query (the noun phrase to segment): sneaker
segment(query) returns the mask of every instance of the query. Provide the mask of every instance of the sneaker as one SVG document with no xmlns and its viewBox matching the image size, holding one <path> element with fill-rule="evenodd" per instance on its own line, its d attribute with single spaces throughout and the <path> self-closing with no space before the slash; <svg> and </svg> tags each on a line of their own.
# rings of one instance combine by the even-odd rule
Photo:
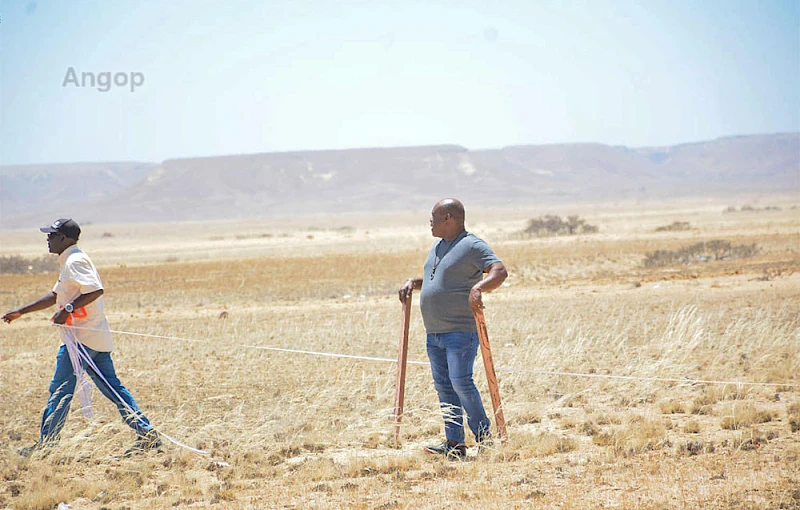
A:
<svg viewBox="0 0 800 510">
<path fill-rule="evenodd" d="M 150 450 L 159 450 L 163 443 L 155 430 L 151 430 L 144 435 L 140 435 L 132 446 L 125 451 L 124 456 L 127 457 L 143 453 Z"/>
<path fill-rule="evenodd" d="M 446 456 L 447 458 L 459 460 L 466 458 L 466 446 L 463 444 L 459 444 L 453 441 L 448 440 L 438 445 L 425 447 L 424 451 L 431 454 L 442 455 Z"/>
</svg>

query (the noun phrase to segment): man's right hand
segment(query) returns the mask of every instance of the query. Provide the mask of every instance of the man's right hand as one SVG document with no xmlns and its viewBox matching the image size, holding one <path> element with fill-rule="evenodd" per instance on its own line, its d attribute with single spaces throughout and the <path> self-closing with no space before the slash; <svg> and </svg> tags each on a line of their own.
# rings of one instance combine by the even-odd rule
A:
<svg viewBox="0 0 800 510">
<path fill-rule="evenodd" d="M 10 324 L 13 321 L 21 317 L 22 313 L 16 310 L 12 310 L 12 311 L 7 312 L 2 316 L 3 321 Z"/>
<path fill-rule="evenodd" d="M 402 303 L 406 303 L 408 299 L 410 299 L 414 289 L 414 279 L 408 279 L 403 286 L 399 289 L 398 293 L 399 295 L 399 299 Z"/>
</svg>

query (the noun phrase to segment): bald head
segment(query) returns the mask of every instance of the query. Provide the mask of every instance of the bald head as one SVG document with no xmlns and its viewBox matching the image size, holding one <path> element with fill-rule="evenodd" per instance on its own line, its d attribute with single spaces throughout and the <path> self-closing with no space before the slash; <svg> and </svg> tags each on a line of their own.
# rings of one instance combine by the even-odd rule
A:
<svg viewBox="0 0 800 510">
<path fill-rule="evenodd" d="M 458 199 L 448 198 L 437 202 L 432 210 L 430 220 L 432 235 L 438 237 L 448 240 L 452 240 L 464 231 L 465 213 L 463 204 Z"/>
<path fill-rule="evenodd" d="M 459 200 L 452 198 L 447 198 L 438 202 L 435 207 L 438 207 L 444 214 L 450 214 L 457 224 L 463 227 L 465 220 L 465 210 L 463 205 Z"/>
</svg>

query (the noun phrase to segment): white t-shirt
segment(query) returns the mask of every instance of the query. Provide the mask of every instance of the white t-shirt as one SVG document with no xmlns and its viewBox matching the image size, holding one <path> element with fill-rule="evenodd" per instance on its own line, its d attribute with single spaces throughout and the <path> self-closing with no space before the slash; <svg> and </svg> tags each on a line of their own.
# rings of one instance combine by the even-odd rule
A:
<svg viewBox="0 0 800 510">
<path fill-rule="evenodd" d="M 58 258 L 61 267 L 61 271 L 58 281 L 53 289 L 57 296 L 56 303 L 59 309 L 75 300 L 80 295 L 103 289 L 100 277 L 90 258 L 76 245 L 72 245 L 63 251 Z M 79 342 L 95 351 L 108 352 L 113 351 L 113 340 L 108 322 L 103 310 L 103 295 L 81 309 L 76 309 L 72 316 L 72 325 L 76 327 L 75 333 Z"/>
</svg>

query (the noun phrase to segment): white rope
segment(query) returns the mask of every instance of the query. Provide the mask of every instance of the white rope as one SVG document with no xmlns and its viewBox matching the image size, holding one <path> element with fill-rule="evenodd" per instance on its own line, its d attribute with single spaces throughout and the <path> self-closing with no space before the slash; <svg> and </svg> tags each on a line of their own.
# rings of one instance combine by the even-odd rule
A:
<svg viewBox="0 0 800 510">
<path fill-rule="evenodd" d="M 800 384 L 792 383 L 779 383 L 711 380 L 680 378 L 670 378 L 583 373 L 562 371 L 550 371 L 531 369 L 517 369 L 500 367 L 495 370 L 510 373 L 530 373 L 544 375 L 551 375 L 577 377 L 629 380 L 651 382 L 674 382 L 686 384 L 748 385 L 753 386 L 784 387 L 800 388 Z M 312 355 L 336 358 L 397 363 L 397 359 L 362 356 L 318 351 L 303 350 L 256 345 L 239 344 L 232 347 L 256 349 L 290 353 Z M 208 341 L 181 337 L 156 335 L 115 330 L 111 330 L 112 333 L 133 336 L 201 343 L 208 343 Z M 419 365 L 430 365 L 429 362 L 408 360 L 406 364 Z M 73 326 L 74 329 L 83 329 L 91 331 L 98 331 L 90 328 L 82 328 Z"/>
<path fill-rule="evenodd" d="M 80 360 L 80 354 L 78 350 L 78 343 L 74 331 L 69 328 L 61 328 L 60 331 L 70 359 L 76 379 L 76 386 L 73 392 L 78 394 L 82 412 L 87 419 L 91 421 L 93 418 L 93 414 L 91 406 L 92 401 L 91 394 L 91 386 L 85 375 L 85 371 Z"/>
<path fill-rule="evenodd" d="M 86 363 L 100 378 L 106 385 L 130 414 L 137 418 L 144 413 L 138 412 L 131 408 L 106 379 L 103 374 L 96 365 L 84 346 L 77 341 L 77 351 L 79 355 Z M 180 447 L 202 455 L 210 455 L 208 451 L 197 449 L 187 445 L 173 438 L 154 426 L 153 429 L 161 436 Z M 63 330 L 83 329 L 87 330 L 91 328 L 82 328 L 73 326 L 57 325 Z M 74 337 L 74 330 L 70 332 Z M 80 361 L 77 362 L 80 366 Z"/>
</svg>

